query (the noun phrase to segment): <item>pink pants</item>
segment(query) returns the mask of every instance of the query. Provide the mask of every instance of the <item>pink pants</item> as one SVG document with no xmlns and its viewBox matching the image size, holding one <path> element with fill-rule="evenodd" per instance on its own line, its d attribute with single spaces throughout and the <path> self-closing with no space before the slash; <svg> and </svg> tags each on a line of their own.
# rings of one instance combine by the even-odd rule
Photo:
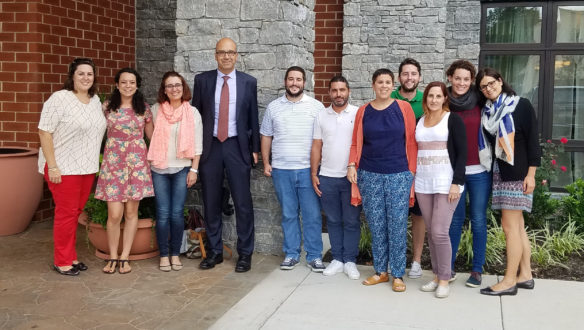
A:
<svg viewBox="0 0 584 330">
<path fill-rule="evenodd" d="M 75 248 L 76 242 L 76 234 L 78 218 L 84 207 L 90 194 L 95 178 L 95 174 L 78 175 L 61 175 L 62 183 L 56 184 L 49 181 L 47 168 L 45 165 L 45 172 L 44 177 L 52 194 L 55 205 L 55 209 L 53 229 L 54 247 L 54 264 L 57 266 L 70 266 L 74 260 L 78 260 Z"/>
<path fill-rule="evenodd" d="M 449 204 L 447 194 L 430 194 L 416 193 L 417 200 L 426 226 L 426 230 L 428 234 L 428 243 L 430 251 L 432 268 L 433 273 L 436 274 L 439 280 L 449 280 L 451 277 L 451 265 L 452 249 L 449 234 L 449 230 L 453 215 L 458 203 L 458 199 Z"/>
</svg>

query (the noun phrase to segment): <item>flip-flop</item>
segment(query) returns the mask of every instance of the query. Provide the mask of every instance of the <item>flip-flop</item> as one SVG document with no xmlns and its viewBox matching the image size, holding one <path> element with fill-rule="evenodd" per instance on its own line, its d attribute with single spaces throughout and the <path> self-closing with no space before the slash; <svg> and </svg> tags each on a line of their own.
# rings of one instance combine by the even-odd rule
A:
<svg viewBox="0 0 584 330">
<path fill-rule="evenodd" d="M 164 272 L 169 272 L 173 269 L 172 268 L 170 264 L 168 265 L 163 265 L 165 266 L 161 265 L 160 264 L 159 269 Z"/>
<path fill-rule="evenodd" d="M 104 261 L 106 262 L 106 266 L 110 268 L 108 269 L 110 270 L 102 269 L 103 273 L 110 274 L 116 273 L 115 272 L 118 265 L 118 260 L 116 259 L 105 259 Z"/>
<path fill-rule="evenodd" d="M 181 264 L 171 264 L 171 266 L 172 270 L 177 271 L 181 270 L 183 267 L 183 265 Z"/>
<path fill-rule="evenodd" d="M 126 260 L 119 260 L 119 273 L 121 274 L 125 274 L 130 273 L 132 269 L 130 267 L 130 270 L 126 271 L 122 271 L 123 268 L 125 268 L 125 265 L 127 262 L 128 266 L 130 265 L 129 260 L 125 259 Z"/>
</svg>

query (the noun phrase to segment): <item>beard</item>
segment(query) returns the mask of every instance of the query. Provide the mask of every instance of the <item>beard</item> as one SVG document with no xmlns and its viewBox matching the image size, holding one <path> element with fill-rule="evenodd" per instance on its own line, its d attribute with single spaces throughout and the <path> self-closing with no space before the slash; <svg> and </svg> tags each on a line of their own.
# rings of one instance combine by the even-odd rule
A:
<svg viewBox="0 0 584 330">
<path fill-rule="evenodd" d="M 285 89 L 287 95 L 294 98 L 300 96 L 303 92 L 303 87 L 299 87 L 299 88 L 298 92 L 294 93 L 287 87 Z"/>
<path fill-rule="evenodd" d="M 407 88 L 405 84 L 402 84 L 400 87 L 403 91 L 409 93 L 414 91 L 417 90 L 419 83 L 417 83 L 411 88 Z"/>
<path fill-rule="evenodd" d="M 341 107 L 345 106 L 348 102 L 348 98 L 340 98 L 341 101 L 340 102 L 336 101 L 340 99 L 338 98 L 331 100 L 333 105 L 340 108 Z"/>
</svg>

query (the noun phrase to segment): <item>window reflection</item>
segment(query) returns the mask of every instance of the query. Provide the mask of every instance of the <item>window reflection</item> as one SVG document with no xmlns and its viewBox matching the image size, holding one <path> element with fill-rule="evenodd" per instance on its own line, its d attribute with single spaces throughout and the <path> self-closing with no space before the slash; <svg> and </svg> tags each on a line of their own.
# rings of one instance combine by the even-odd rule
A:
<svg viewBox="0 0 584 330">
<path fill-rule="evenodd" d="M 552 137 L 558 139 L 562 137 L 566 137 L 571 140 L 584 140 L 584 55 L 557 55 L 555 59 L 554 88 L 553 95 L 553 116 Z"/>
<path fill-rule="evenodd" d="M 561 43 L 584 43 L 584 6 L 558 6 L 557 17 L 557 25 L 556 42 Z"/>
<path fill-rule="evenodd" d="M 486 26 L 486 43 L 541 43 L 541 37 L 542 7 L 497 7 L 487 9 Z"/>
<path fill-rule="evenodd" d="M 584 152 L 565 152 L 557 156 L 557 162 L 558 166 L 565 166 L 567 171 L 558 171 L 558 177 L 551 182 L 551 187 L 556 188 L 563 188 L 567 185 L 572 183 L 579 178 L 584 178 Z"/>
<path fill-rule="evenodd" d="M 486 55 L 484 66 L 493 68 L 500 72 L 504 79 L 509 83 L 519 96 L 529 98 L 535 109 L 537 114 L 538 99 L 539 71 L 540 59 L 538 55 Z"/>
</svg>

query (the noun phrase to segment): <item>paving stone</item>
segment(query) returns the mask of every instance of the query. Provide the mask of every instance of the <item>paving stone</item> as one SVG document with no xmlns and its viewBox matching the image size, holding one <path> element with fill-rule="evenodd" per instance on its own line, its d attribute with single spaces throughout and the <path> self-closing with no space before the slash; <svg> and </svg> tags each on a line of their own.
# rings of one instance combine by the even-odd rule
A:
<svg viewBox="0 0 584 330">
<path fill-rule="evenodd" d="M 104 262 L 93 255 L 93 249 L 88 247 L 85 241 L 85 229 L 79 228 L 78 232 L 77 251 L 80 259 L 91 268 L 75 277 L 62 276 L 52 270 L 52 222 L 33 223 L 26 232 L 18 235 L 0 238 L 0 262 L 3 266 L 0 272 L 0 329 L 57 329 L 61 330 L 76 329 L 206 329 L 212 324 L 267 275 L 267 260 L 271 260 L 272 271 L 280 257 L 254 255 L 251 272 L 240 274 L 234 272 L 236 258 L 228 259 L 213 269 L 205 271 L 198 269 L 200 259 L 194 260 L 182 258 L 184 267 L 182 271 L 162 272 L 158 269 L 158 258 L 132 262 L 132 273 L 124 275 L 118 274 L 107 275 L 101 272 Z M 42 251 L 32 245 L 44 241 Z"/>
</svg>

